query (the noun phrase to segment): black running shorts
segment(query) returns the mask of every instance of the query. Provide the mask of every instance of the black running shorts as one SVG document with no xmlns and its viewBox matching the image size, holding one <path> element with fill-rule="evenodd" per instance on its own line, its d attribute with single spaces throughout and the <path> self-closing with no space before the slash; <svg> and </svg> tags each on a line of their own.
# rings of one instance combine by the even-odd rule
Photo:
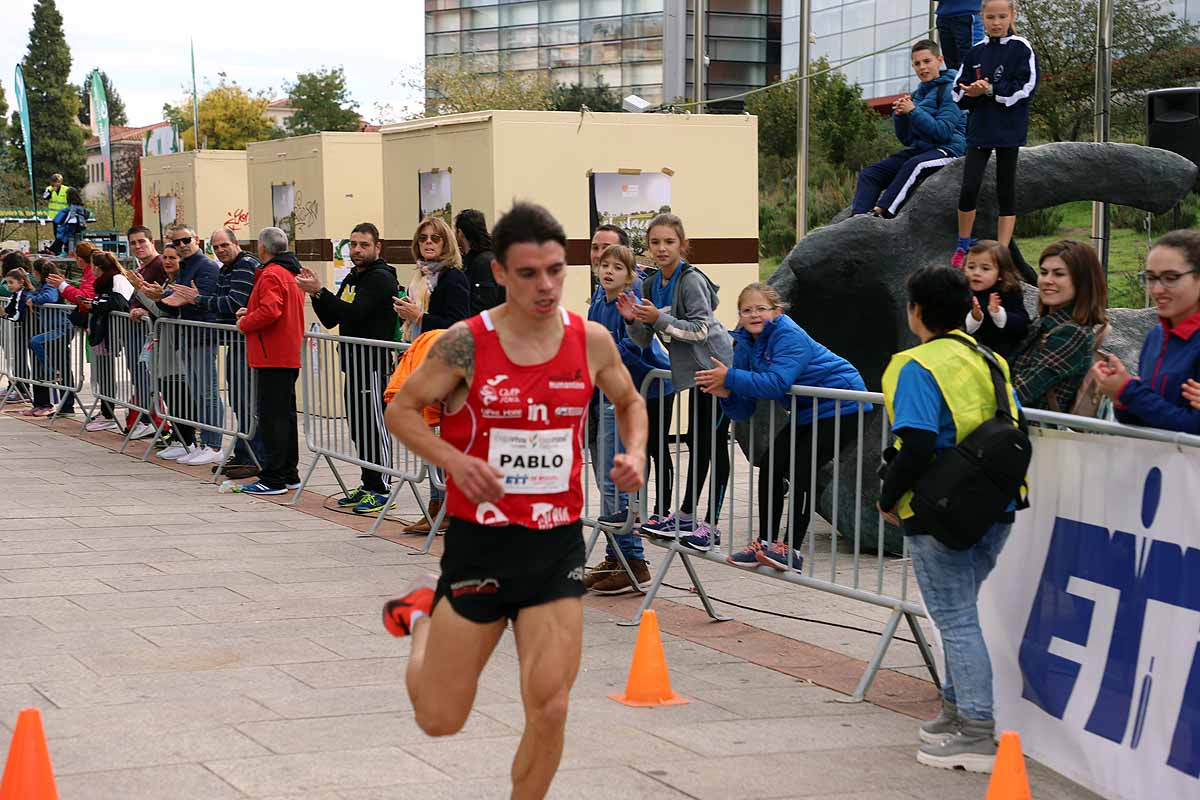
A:
<svg viewBox="0 0 1200 800">
<path fill-rule="evenodd" d="M 586 592 L 582 581 L 586 556 L 580 521 L 543 531 L 516 526 L 485 526 L 451 517 L 445 538 L 435 602 L 445 596 L 458 614 L 475 623 L 489 623 L 504 618 L 515 620 L 522 609 L 547 603 L 562 598 L 579 598 Z"/>
</svg>

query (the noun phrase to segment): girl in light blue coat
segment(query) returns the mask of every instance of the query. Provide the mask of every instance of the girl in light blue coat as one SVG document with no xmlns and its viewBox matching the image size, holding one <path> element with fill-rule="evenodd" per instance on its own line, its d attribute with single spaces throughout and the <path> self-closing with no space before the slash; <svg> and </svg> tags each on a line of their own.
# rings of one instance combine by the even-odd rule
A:
<svg viewBox="0 0 1200 800">
<path fill-rule="evenodd" d="M 759 536 L 746 549 L 727 557 L 728 563 L 752 569 L 762 564 L 782 571 L 803 566 L 798 550 L 811 520 L 813 499 L 809 494 L 813 468 L 813 404 L 810 398 L 798 398 L 793 406 L 788 390 L 794 385 L 858 391 L 867 390 L 859 373 L 851 364 L 814 340 L 784 312 L 785 308 L 774 288 L 756 281 L 743 289 L 738 299 L 740 325 L 732 334 L 735 341 L 733 367 L 728 369 L 714 359 L 714 368 L 696 373 L 696 385 L 719 399 L 724 413 L 736 421 L 751 417 L 759 400 L 777 401 L 788 424 L 777 433 L 770 449 L 759 456 L 758 501 Z M 857 426 L 848 420 L 840 426 L 840 436 L 835 436 L 834 416 L 858 414 L 859 402 L 821 399 L 816 406 L 816 426 L 816 469 L 820 469 L 857 436 Z M 791 530 L 794 545 L 790 553 L 781 525 L 786 493 L 792 496 Z M 864 411 L 871 411 L 870 404 L 862 404 Z M 795 453 L 791 448 L 794 427 Z M 787 480 L 794 480 L 788 492 Z"/>
</svg>

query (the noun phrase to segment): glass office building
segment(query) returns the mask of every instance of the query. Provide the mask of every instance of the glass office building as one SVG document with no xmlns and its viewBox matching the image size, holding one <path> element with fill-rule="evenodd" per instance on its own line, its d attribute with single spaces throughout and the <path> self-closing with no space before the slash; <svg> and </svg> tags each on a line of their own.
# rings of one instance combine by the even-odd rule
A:
<svg viewBox="0 0 1200 800">
<path fill-rule="evenodd" d="M 602 82 L 623 95 L 636 94 L 653 103 L 694 95 L 692 83 L 692 3 L 688 0 L 426 0 L 426 66 L 465 70 L 485 77 L 507 72 L 547 71 L 555 83 L 593 86 Z M 781 0 L 708 0 L 706 17 L 709 64 L 706 97 L 715 98 L 761 86 L 780 79 Z"/>
</svg>

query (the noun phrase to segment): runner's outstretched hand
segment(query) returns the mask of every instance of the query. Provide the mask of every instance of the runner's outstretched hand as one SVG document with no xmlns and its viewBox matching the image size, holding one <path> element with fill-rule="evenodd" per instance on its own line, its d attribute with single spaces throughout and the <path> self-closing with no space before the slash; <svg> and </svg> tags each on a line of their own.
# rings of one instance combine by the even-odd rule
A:
<svg viewBox="0 0 1200 800">
<path fill-rule="evenodd" d="M 645 464 L 645 455 L 640 453 L 621 453 L 614 456 L 610 477 L 620 491 L 630 493 L 637 491 L 642 487 Z"/>
<path fill-rule="evenodd" d="M 503 473 L 485 461 L 474 457 L 464 455 L 455 464 L 447 467 L 453 479 L 470 502 L 477 504 L 484 502 L 495 502 L 504 496 Z"/>
</svg>

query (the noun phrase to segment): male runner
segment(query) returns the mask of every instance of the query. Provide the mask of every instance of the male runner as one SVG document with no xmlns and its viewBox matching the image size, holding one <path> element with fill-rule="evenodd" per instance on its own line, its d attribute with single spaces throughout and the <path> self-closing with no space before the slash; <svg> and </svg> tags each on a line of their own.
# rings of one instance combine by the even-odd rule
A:
<svg viewBox="0 0 1200 800">
<path fill-rule="evenodd" d="M 445 537 L 440 580 L 429 575 L 384 607 L 384 624 L 395 636 L 413 635 L 406 682 L 418 725 L 432 737 L 459 732 L 470 713 L 480 674 L 511 618 L 518 651 L 525 730 L 512 767 L 513 799 L 543 798 L 561 759 L 569 694 L 581 657 L 584 548 L 579 517 L 582 509 L 581 446 L 586 410 L 595 384 L 613 401 L 626 452 L 615 457 L 611 477 L 621 490 L 635 492 L 642 484 L 647 424 L 644 402 L 633 386 L 608 331 L 560 307 L 566 270 L 564 230 L 542 206 L 517 203 L 493 229 L 495 279 L 507 289 L 507 302 L 449 328 L 386 411 L 387 426 L 411 451 L 448 472 L 447 507 L 451 521 Z M 444 405 L 440 439 L 423 421 L 421 409 L 440 400 Z"/>
</svg>

